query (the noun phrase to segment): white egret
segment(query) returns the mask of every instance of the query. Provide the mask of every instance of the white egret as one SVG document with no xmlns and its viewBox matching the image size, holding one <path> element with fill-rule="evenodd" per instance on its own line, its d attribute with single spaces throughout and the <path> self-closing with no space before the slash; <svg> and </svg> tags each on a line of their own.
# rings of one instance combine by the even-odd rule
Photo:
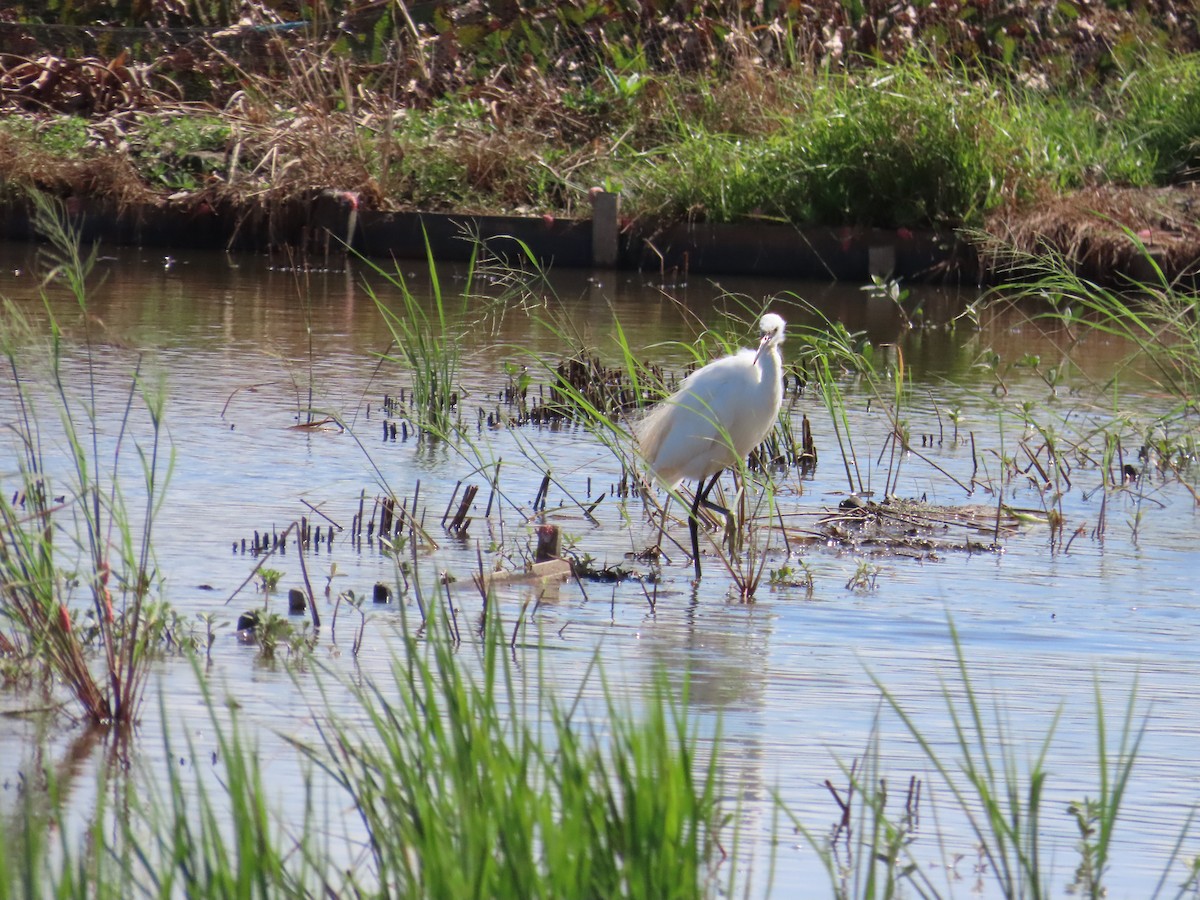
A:
<svg viewBox="0 0 1200 900">
<path fill-rule="evenodd" d="M 698 482 L 689 522 L 696 579 L 701 576 L 698 540 L 698 511 L 702 504 L 729 516 L 729 511 L 706 501 L 722 470 L 743 459 L 765 438 L 777 419 L 783 396 L 782 364 L 778 346 L 784 339 L 785 320 L 770 312 L 761 318 L 762 335 L 757 351 L 746 349 L 712 362 L 688 376 L 675 394 L 655 406 L 633 428 L 639 452 L 657 478 L 672 489 L 686 479 Z"/>
</svg>

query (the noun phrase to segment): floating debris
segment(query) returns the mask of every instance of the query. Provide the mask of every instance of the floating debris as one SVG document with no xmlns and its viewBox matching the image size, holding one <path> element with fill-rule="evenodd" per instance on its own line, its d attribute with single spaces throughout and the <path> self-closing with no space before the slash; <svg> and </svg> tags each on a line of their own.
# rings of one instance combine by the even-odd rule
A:
<svg viewBox="0 0 1200 900">
<path fill-rule="evenodd" d="M 817 521 L 817 534 L 808 537 L 857 549 L 870 548 L 900 554 L 910 551 L 928 553 L 960 551 L 993 553 L 1001 550 L 1000 537 L 1012 534 L 1022 523 L 1017 511 L 974 504 L 957 507 L 933 505 L 922 501 L 891 498 L 878 503 L 854 494 L 842 501 L 836 511 L 829 511 Z M 980 535 L 990 537 L 987 541 L 972 537 Z"/>
</svg>

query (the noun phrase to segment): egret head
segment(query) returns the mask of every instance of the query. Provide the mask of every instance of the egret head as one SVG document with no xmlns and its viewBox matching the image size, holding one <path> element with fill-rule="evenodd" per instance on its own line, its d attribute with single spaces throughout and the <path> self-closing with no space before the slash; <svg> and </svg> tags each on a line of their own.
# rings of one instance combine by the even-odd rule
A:
<svg viewBox="0 0 1200 900">
<path fill-rule="evenodd" d="M 760 327 L 762 335 L 764 341 L 768 341 L 774 343 L 778 343 L 782 342 L 784 338 L 785 320 L 780 316 L 774 313 L 767 313 L 762 318 L 760 322 Z"/>
<path fill-rule="evenodd" d="M 756 364 L 767 349 L 779 345 L 784 339 L 785 320 L 780 316 L 773 313 L 766 313 L 760 321 L 761 336 L 760 343 L 755 358 Z"/>
</svg>

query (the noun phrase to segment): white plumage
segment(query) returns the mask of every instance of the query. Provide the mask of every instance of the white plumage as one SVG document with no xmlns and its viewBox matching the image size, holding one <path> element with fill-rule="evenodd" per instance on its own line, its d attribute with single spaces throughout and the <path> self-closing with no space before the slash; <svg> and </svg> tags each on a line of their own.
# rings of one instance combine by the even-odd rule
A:
<svg viewBox="0 0 1200 900">
<path fill-rule="evenodd" d="M 675 394 L 655 406 L 633 429 L 639 452 L 659 480 L 672 489 L 685 479 L 698 481 L 690 524 L 696 575 L 700 577 L 697 531 L 697 513 L 722 470 L 745 458 L 768 434 L 777 419 L 783 393 L 781 356 L 778 348 L 784 339 L 785 322 L 780 316 L 768 312 L 760 321 L 762 336 L 757 351 L 746 349 L 712 362 L 688 376 Z"/>
</svg>

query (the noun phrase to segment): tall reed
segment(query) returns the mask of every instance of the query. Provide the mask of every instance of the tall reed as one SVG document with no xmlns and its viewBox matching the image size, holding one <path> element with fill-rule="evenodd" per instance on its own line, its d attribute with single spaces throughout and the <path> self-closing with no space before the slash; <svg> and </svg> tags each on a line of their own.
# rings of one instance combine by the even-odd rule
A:
<svg viewBox="0 0 1200 900">
<path fill-rule="evenodd" d="M 458 377 L 461 360 L 461 344 L 470 324 L 466 317 L 475 267 L 474 252 L 469 264 L 465 282 L 457 296 L 452 298 L 443 292 L 431 246 L 427 243 L 427 261 L 431 289 L 428 303 L 416 294 L 399 268 L 388 270 L 365 258 L 364 263 L 396 290 L 399 299 L 395 306 L 386 302 L 368 281 L 364 288 L 375 303 L 392 335 L 397 360 L 407 369 L 410 380 L 411 399 L 405 408 L 423 435 L 448 440 L 457 432 Z"/>
<path fill-rule="evenodd" d="M 38 340 L 35 329 L 13 304 L 6 304 L 6 326 L 0 347 L 9 368 L 18 416 L 13 429 L 18 446 L 16 482 L 0 492 L 0 610 L 15 629 L 0 647 L 23 657 L 33 668 L 45 664 L 74 694 L 84 719 L 99 724 L 133 722 L 146 675 L 146 664 L 155 636 L 147 631 L 144 610 L 151 599 L 155 571 L 151 542 L 153 524 L 169 474 L 170 456 L 160 444 L 166 391 L 143 373 L 142 359 L 135 360 L 119 420 L 109 421 L 100 410 L 107 387 L 97 369 L 95 322 L 88 309 L 88 282 L 96 255 L 83 252 L 79 231 L 53 201 L 35 195 L 38 226 L 49 242 L 44 252 L 52 265 L 45 282 L 63 285 L 77 304 L 82 325 L 81 346 L 69 346 L 45 298 L 49 326 L 48 369 L 44 386 L 30 383 L 24 374 L 31 344 Z M 122 484 L 123 450 L 130 441 L 138 460 L 144 496 L 141 512 L 128 509 Z M 48 394 L 61 431 L 53 437 L 36 409 L 44 394 Z M 103 674 L 94 674 L 89 629 L 97 634 Z M 46 451 L 47 444 L 60 440 L 66 446 L 65 466 Z M 71 600 L 76 578 L 91 598 L 84 608 Z M 149 437 L 133 437 L 135 410 L 144 415 Z M 76 352 L 83 357 L 82 385 L 77 383 L 71 365 Z M 100 433 L 115 429 L 111 449 L 102 447 Z M 91 627 L 82 619 L 86 608 Z"/>
<path fill-rule="evenodd" d="M 659 680 L 638 715 L 605 689 L 606 738 L 583 722 L 580 697 L 567 701 L 521 684 L 522 670 L 509 659 L 495 603 L 490 603 L 482 644 L 457 650 L 439 605 L 430 607 L 424 643 L 404 629 L 404 649 L 394 662 L 391 683 L 340 685 L 367 716 L 363 729 L 333 715 L 321 726 L 323 744 L 302 749 L 350 797 L 366 829 L 373 879 L 398 895 L 412 897 L 520 897 L 609 896 L 660 898 L 716 896 L 713 868 L 719 861 L 722 819 L 715 747 L 705 758 L 689 728 L 685 702 Z M 476 653 L 469 666 L 460 654 Z"/>
<path fill-rule="evenodd" d="M 1056 711 L 1034 754 L 1022 762 L 1018 755 L 1018 740 L 1004 725 L 1006 718 L 999 700 L 993 700 L 992 715 L 987 715 L 983 697 L 972 681 L 965 653 L 954 624 L 949 622 L 950 634 L 955 653 L 958 685 L 943 685 L 946 712 L 954 734 L 949 752 L 936 742 L 907 710 L 894 693 L 873 676 L 885 702 L 900 719 L 950 793 L 959 812 L 965 817 L 988 869 L 1006 898 L 1038 898 L 1051 896 L 1050 869 L 1041 842 L 1049 770 L 1046 764 L 1061 711 Z M 1086 819 L 1095 832 L 1085 832 L 1075 889 L 1091 897 L 1104 896 L 1103 881 L 1118 815 L 1146 726 L 1146 719 L 1135 722 L 1136 689 L 1130 693 L 1115 751 L 1110 742 L 1099 684 L 1096 688 L 1097 755 L 1099 780 L 1096 799 L 1080 801 Z"/>
<path fill-rule="evenodd" d="M 1148 363 L 1160 389 L 1187 406 L 1200 391 L 1200 327 L 1195 316 L 1195 294 L 1186 284 L 1170 281 L 1141 237 L 1124 227 L 1122 232 L 1141 255 L 1143 276 L 1116 287 L 1099 284 L 1080 274 L 1067 260 L 1054 253 L 1029 254 L 996 242 L 988 250 L 1005 266 L 1010 277 L 992 293 L 996 302 L 1008 303 L 1014 298 L 1037 298 L 1044 311 L 1037 316 L 1059 323 L 1073 340 L 1088 330 L 1127 342 L 1131 352 L 1125 361 L 1113 370 L 1112 383 L 1116 383 L 1132 364 Z"/>
<path fill-rule="evenodd" d="M 894 790 L 882 744 L 880 721 L 875 722 L 864 753 L 851 764 L 840 764 L 846 781 L 841 790 L 826 781 L 839 809 L 839 821 L 830 833 L 818 833 L 785 808 L 797 830 L 817 852 L 829 876 L 833 896 L 842 900 L 907 896 L 908 887 L 922 897 L 953 896 L 956 877 L 951 866 L 944 885 L 937 883 L 920 850 L 920 819 L 945 815 L 946 809 L 929 808 L 942 786 L 949 792 L 951 813 L 963 818 L 980 855 L 978 891 L 991 895 L 988 882 L 1005 898 L 1041 898 L 1055 895 L 1052 877 L 1055 860 L 1042 846 L 1051 769 L 1048 764 L 1061 709 L 1055 713 L 1042 735 L 1033 735 L 1033 753 L 1007 725 L 1010 709 L 997 697 L 988 711 L 984 694 L 977 687 L 953 621 L 948 624 L 956 662 L 956 677 L 942 686 L 946 720 L 952 733 L 947 742 L 928 732 L 918 717 L 877 676 L 870 676 L 881 693 L 883 711 L 893 713 L 930 764 L 934 783 L 911 776 L 906 791 Z M 1111 732 L 1098 680 L 1095 686 L 1095 792 L 1056 810 L 1076 820 L 1078 863 L 1066 893 L 1093 898 L 1104 897 L 1116 826 L 1149 718 L 1138 720 L 1136 684 L 1131 690 L 1116 735 Z M 1159 896 L 1189 835 L 1192 816 L 1187 817 L 1157 886 L 1145 896 Z M 945 835 L 945 825 L 937 824 L 939 835 Z"/>
</svg>

